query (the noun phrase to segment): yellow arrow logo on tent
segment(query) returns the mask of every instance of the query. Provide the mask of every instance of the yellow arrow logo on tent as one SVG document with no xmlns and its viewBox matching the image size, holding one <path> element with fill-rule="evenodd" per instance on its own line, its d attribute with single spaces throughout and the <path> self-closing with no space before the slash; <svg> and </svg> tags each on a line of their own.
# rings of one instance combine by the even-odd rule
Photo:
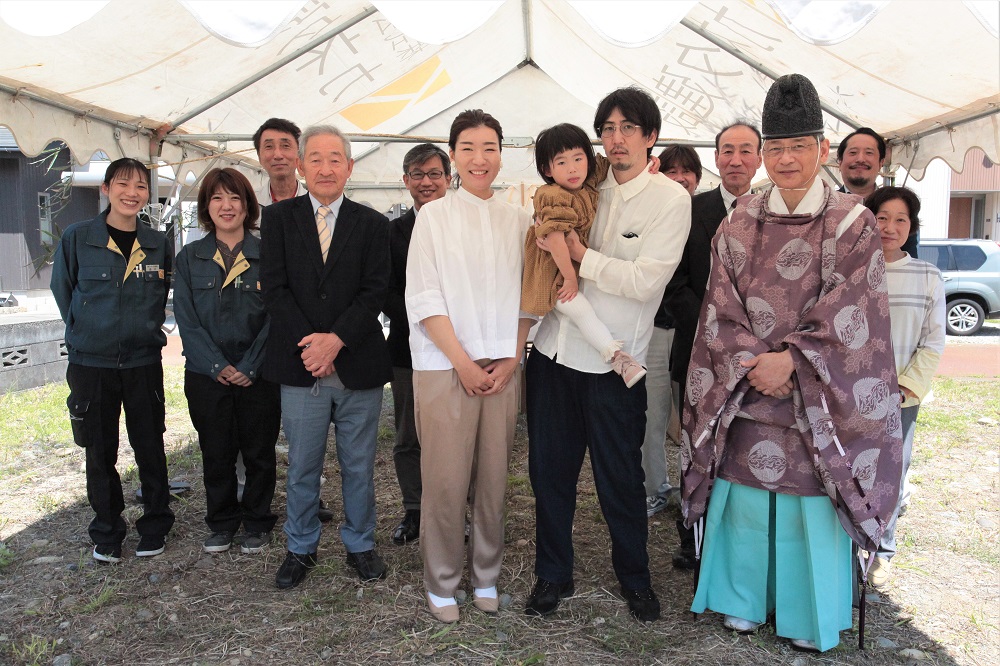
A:
<svg viewBox="0 0 1000 666">
<path fill-rule="evenodd" d="M 380 101 L 359 102 L 343 110 L 340 115 L 362 130 L 367 131 L 397 115 L 410 105 L 421 102 L 451 83 L 451 79 L 438 56 L 434 56 L 414 69 L 372 94 L 369 98 L 391 98 Z"/>
</svg>

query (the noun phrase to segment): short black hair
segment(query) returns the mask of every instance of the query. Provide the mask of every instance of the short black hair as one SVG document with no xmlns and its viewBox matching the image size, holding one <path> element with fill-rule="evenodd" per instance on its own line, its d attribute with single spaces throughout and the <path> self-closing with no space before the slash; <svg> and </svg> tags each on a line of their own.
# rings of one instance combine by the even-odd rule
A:
<svg viewBox="0 0 1000 666">
<path fill-rule="evenodd" d="M 582 149 L 588 159 L 587 178 L 592 178 L 596 169 L 596 159 L 592 144 L 586 132 L 581 128 L 573 124 L 562 123 L 541 131 L 535 141 L 535 153 L 536 167 L 539 174 L 547 184 L 553 184 L 554 180 L 544 172 L 550 168 L 551 161 L 560 153 L 569 150 Z"/>
<path fill-rule="evenodd" d="M 149 169 L 145 164 L 138 160 L 133 158 L 120 158 L 111 162 L 107 168 L 103 180 L 104 187 L 110 187 L 112 180 L 120 175 L 126 179 L 130 178 L 134 175 L 138 175 L 144 180 L 148 190 L 147 203 L 157 201 L 157 195 L 156 191 L 151 184 L 151 173 Z M 105 216 L 111 212 L 110 200 L 104 212 Z"/>
<path fill-rule="evenodd" d="M 919 214 L 921 206 L 920 201 L 916 193 L 906 187 L 886 186 L 875 190 L 864 202 L 865 206 L 876 216 L 880 207 L 887 202 L 898 199 L 903 201 L 909 210 L 910 226 L 908 236 L 914 236 L 919 231 Z"/>
<path fill-rule="evenodd" d="M 694 148 L 686 145 L 673 144 L 668 146 L 662 151 L 658 157 L 660 161 L 659 171 L 665 174 L 671 168 L 675 166 L 692 171 L 696 176 L 696 180 L 700 183 L 703 171 L 700 159 Z"/>
<path fill-rule="evenodd" d="M 715 141 L 715 148 L 718 152 L 720 145 L 721 137 L 724 133 L 733 128 L 742 126 L 747 128 L 755 134 L 758 142 L 757 147 L 757 152 L 760 153 L 762 146 L 762 135 L 759 129 L 750 121 L 743 119 L 737 119 L 736 121 L 724 127 L 716 134 Z"/>
<path fill-rule="evenodd" d="M 274 117 L 267 120 L 260 126 L 253 136 L 253 142 L 255 150 L 259 155 L 261 138 L 264 131 L 269 130 L 273 130 L 292 135 L 298 144 L 301 133 L 300 128 L 294 123 L 288 120 Z"/>
<path fill-rule="evenodd" d="M 648 139 L 655 131 L 657 139 L 660 135 L 662 119 L 660 111 L 653 98 L 645 91 L 635 86 L 631 86 L 615 90 L 602 99 L 597 108 L 594 119 L 594 128 L 597 138 L 601 138 L 601 128 L 616 107 L 625 119 L 639 126 L 643 132 L 643 136 Z M 647 152 L 647 158 L 652 151 L 651 147 Z"/>
<path fill-rule="evenodd" d="M 464 110 L 457 115 L 451 126 L 448 145 L 453 152 L 456 148 L 457 140 L 459 136 L 463 131 L 481 126 L 485 126 L 495 131 L 498 139 L 498 150 L 502 150 L 503 137 L 502 128 L 499 122 L 491 115 L 480 109 Z"/>
<path fill-rule="evenodd" d="M 145 181 L 147 187 L 150 187 L 150 198 L 154 196 L 152 192 L 151 181 L 151 174 L 149 169 L 145 164 L 138 160 L 133 158 L 120 158 L 111 162 L 107 168 L 103 180 L 103 184 L 109 187 L 113 179 L 121 173 L 125 178 L 129 178 L 134 174 L 139 174 Z"/>
<path fill-rule="evenodd" d="M 408 174 L 411 167 L 421 165 L 435 157 L 440 158 L 445 176 L 451 176 L 451 166 L 449 158 L 446 152 L 434 144 L 428 143 L 421 143 L 410 149 L 405 155 L 403 161 L 403 172 Z"/>
<path fill-rule="evenodd" d="M 879 156 L 880 161 L 884 161 L 886 156 L 886 142 L 879 134 L 872 129 L 867 127 L 861 127 L 856 130 L 845 137 L 840 143 L 837 150 L 837 156 L 838 162 L 842 161 L 850 139 L 857 135 L 865 135 L 873 137 L 876 141 L 878 146 Z"/>
</svg>

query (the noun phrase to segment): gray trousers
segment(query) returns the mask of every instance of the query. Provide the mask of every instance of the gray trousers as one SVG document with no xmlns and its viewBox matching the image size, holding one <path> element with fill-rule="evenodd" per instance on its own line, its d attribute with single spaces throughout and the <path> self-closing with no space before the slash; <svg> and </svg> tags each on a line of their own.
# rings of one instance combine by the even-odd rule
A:
<svg viewBox="0 0 1000 666">
<path fill-rule="evenodd" d="M 903 408 L 901 412 L 901 417 L 903 436 L 903 458 L 899 492 L 896 507 L 880 542 L 877 556 L 888 561 L 896 554 L 896 544 L 895 531 L 904 494 L 904 483 L 911 463 L 915 426 L 919 405 Z"/>
</svg>

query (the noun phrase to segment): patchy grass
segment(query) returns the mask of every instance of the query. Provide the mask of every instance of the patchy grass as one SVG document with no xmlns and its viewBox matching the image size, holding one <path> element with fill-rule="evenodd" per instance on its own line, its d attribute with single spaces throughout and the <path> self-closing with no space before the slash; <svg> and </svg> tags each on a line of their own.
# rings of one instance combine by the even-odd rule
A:
<svg viewBox="0 0 1000 666">
<path fill-rule="evenodd" d="M 65 388 L 58 386 L 15 394 L 21 405 L 59 416 L 48 427 L 0 430 L 0 484 L 0 664 L 50 664 L 55 656 L 68 653 L 76 664 L 122 663 L 135 664 L 409 664 L 572 665 L 723 664 L 731 666 L 825 664 L 860 666 L 908 663 L 902 649 L 920 650 L 924 664 L 972 666 L 993 663 L 1000 650 L 998 551 L 998 426 L 978 421 L 984 416 L 1000 422 L 1000 394 L 989 381 L 944 380 L 934 383 L 937 400 L 921 410 L 913 475 L 916 492 L 897 532 L 900 546 L 889 588 L 869 595 L 867 652 L 858 651 L 856 629 L 843 632 L 841 646 L 817 658 L 794 653 L 770 625 L 748 637 L 723 630 L 720 616 L 690 614 L 691 576 L 671 568 L 670 556 L 678 541 L 672 517 L 662 513 L 650 520 L 649 545 L 653 581 L 663 606 L 662 621 L 642 626 L 629 617 L 610 564 L 610 542 L 588 469 L 582 474 L 574 535 L 576 594 L 547 619 L 528 618 L 521 612 L 534 580 L 534 500 L 527 474 L 527 441 L 523 422 L 519 426 L 508 482 L 506 548 L 499 590 L 512 599 L 497 616 L 488 616 L 463 603 L 460 624 L 441 627 L 424 610 L 420 543 L 396 548 L 388 538 L 402 514 L 392 459 L 391 396 L 386 390 L 375 469 L 380 552 L 390 567 L 387 580 L 361 584 L 347 565 L 335 526 L 324 527 L 319 564 L 298 589 L 278 592 L 272 581 L 285 553 L 282 535 L 259 556 L 242 555 L 238 549 L 212 556 L 200 550 L 206 534 L 200 452 L 183 404 L 182 370 L 166 368 L 168 431 L 166 438 L 170 475 L 192 483 L 192 493 L 171 503 L 177 517 L 164 555 L 147 559 L 134 558 L 135 532 L 131 531 L 119 566 L 94 564 L 86 529 L 92 516 L 85 497 L 82 450 L 72 444 L 64 412 Z M 125 481 L 126 519 L 132 526 L 143 510 L 133 501 L 138 478 L 124 432 L 119 467 Z M 324 499 L 338 515 L 342 505 L 337 464 L 331 448 L 325 471 Z M 287 458 L 280 440 L 276 510 L 282 516 Z"/>
</svg>

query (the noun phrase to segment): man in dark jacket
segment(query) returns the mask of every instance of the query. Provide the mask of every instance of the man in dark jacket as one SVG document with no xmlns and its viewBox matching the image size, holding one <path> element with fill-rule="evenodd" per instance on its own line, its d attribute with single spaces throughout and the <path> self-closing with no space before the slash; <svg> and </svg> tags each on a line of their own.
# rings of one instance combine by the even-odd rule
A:
<svg viewBox="0 0 1000 666">
<path fill-rule="evenodd" d="M 378 316 L 384 302 L 389 278 L 388 222 L 382 215 L 344 197 L 343 190 L 353 168 L 349 141 L 332 125 L 307 128 L 300 138 L 299 167 L 310 193 L 264 207 L 262 225 L 262 282 L 265 304 L 273 320 L 265 354 L 264 377 L 281 385 L 282 421 L 289 444 L 285 533 L 288 539 L 288 553 L 275 578 L 280 589 L 297 586 L 315 564 L 321 528 L 318 516 L 320 482 L 330 422 L 334 423 L 341 474 L 345 519 L 339 533 L 347 551 L 347 561 L 364 581 L 384 577 L 387 568 L 374 549 L 375 511 L 373 470 L 383 386 L 391 377 L 390 357 Z"/>
<path fill-rule="evenodd" d="M 408 322 L 404 300 L 407 256 L 417 213 L 423 204 L 444 197 L 451 181 L 450 162 L 445 151 L 429 143 L 422 143 L 409 150 L 403 160 L 403 180 L 413 200 L 413 206 L 404 214 L 391 222 L 389 235 L 391 262 L 391 275 L 388 296 L 383 310 L 390 320 L 390 330 L 388 341 L 393 367 L 392 388 L 396 431 L 393 458 L 402 496 L 404 516 L 392 535 L 393 542 L 399 546 L 419 539 L 421 494 L 420 445 L 416 430 Z"/>
<path fill-rule="evenodd" d="M 664 303 L 673 316 L 676 325 L 671 356 L 671 379 L 677 385 L 673 395 L 679 411 L 686 384 L 686 377 L 692 345 L 711 267 L 711 242 L 721 222 L 735 204 L 736 198 L 748 193 L 754 176 L 762 164 L 760 131 L 747 121 L 738 121 L 723 129 L 716 137 L 715 161 L 722 183 L 719 187 L 693 197 L 691 230 L 687 240 L 681 262 L 667 286 L 664 295 Z M 696 566 L 693 534 L 683 526 L 683 521 L 676 521 L 682 545 L 672 558 L 675 568 L 692 569 Z"/>
</svg>

